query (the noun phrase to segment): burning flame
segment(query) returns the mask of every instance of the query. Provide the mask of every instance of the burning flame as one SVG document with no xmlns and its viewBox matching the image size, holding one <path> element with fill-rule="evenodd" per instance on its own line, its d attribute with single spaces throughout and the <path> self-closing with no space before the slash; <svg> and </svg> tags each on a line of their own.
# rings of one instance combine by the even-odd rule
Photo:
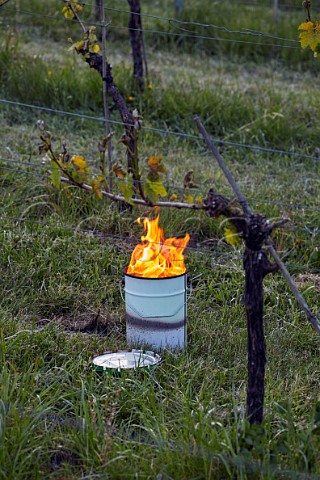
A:
<svg viewBox="0 0 320 480">
<path fill-rule="evenodd" d="M 189 241 L 190 237 L 188 233 L 182 238 L 174 238 L 164 239 L 164 234 L 163 229 L 159 227 L 159 214 L 153 221 L 146 218 L 143 219 L 143 224 L 146 231 L 146 235 L 140 237 L 143 243 L 137 245 L 132 253 L 131 260 L 126 272 L 128 274 L 140 277 L 153 278 L 173 277 L 185 273 L 186 269 L 184 262 L 184 257 L 183 252 Z M 140 225 L 142 223 L 139 217 L 137 220 Z"/>
</svg>

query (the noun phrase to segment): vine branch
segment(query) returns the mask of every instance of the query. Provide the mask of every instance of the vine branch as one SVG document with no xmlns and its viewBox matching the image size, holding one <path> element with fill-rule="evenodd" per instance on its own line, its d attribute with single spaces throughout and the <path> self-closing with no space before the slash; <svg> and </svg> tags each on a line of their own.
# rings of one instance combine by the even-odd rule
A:
<svg viewBox="0 0 320 480">
<path fill-rule="evenodd" d="M 266 243 L 269 250 L 276 263 L 283 274 L 292 292 L 302 308 L 305 312 L 309 321 L 318 334 L 320 334 L 320 321 L 311 311 L 298 288 L 297 287 L 285 266 L 273 246 L 270 239 Z M 247 201 L 240 191 L 231 173 L 226 166 L 224 160 L 217 150 L 213 141 L 205 129 L 198 116 L 195 116 L 194 119 L 208 146 L 214 155 L 219 165 L 222 169 L 226 177 L 238 198 L 244 212 L 250 214 L 252 213 Z"/>
<path fill-rule="evenodd" d="M 10 1 L 11 0 L 3 0 L 0 4 L 0 8 Z"/>
<path fill-rule="evenodd" d="M 273 229 L 284 224 L 286 220 L 271 224 L 267 218 L 258 214 L 254 214 L 248 205 L 247 199 L 242 194 L 235 180 L 201 122 L 197 115 L 194 119 L 203 137 L 225 175 L 236 195 L 242 207 L 243 213 L 237 208 L 231 207 L 227 199 L 211 190 L 205 201 L 209 215 L 216 216 L 218 212 L 229 217 L 237 230 L 243 238 L 245 245 L 245 249 L 243 257 L 243 262 L 245 273 L 245 289 L 244 302 L 246 310 L 247 324 L 248 346 L 247 368 L 248 374 L 246 406 L 247 414 L 250 424 L 261 424 L 263 420 L 266 353 L 266 341 L 264 332 L 263 311 L 264 300 L 263 295 L 263 281 L 265 276 L 270 273 L 274 273 L 280 269 L 283 273 L 296 298 L 307 313 L 307 317 L 315 330 L 320 334 L 320 326 L 317 320 L 313 315 L 276 252 L 269 237 Z M 266 245 L 276 262 L 270 263 L 263 245 Z"/>
<path fill-rule="evenodd" d="M 153 206 L 164 207 L 182 209 L 201 210 L 205 210 L 205 206 L 198 204 L 190 204 L 181 202 L 159 201 L 161 202 L 156 202 L 151 205 Z M 127 203 L 124 196 L 113 194 L 104 190 L 101 190 L 101 194 L 106 197 L 114 201 L 123 202 Z M 130 201 L 135 204 L 150 207 L 150 203 L 149 203 L 142 199 L 136 198 L 132 198 Z M 85 183 L 77 183 L 76 185 L 81 188 L 88 191 L 93 191 L 93 187 Z M 61 177 L 61 182 L 71 184 L 75 184 L 74 180 L 66 177 Z M 48 173 L 51 174 L 51 172 L 49 169 Z"/>
</svg>

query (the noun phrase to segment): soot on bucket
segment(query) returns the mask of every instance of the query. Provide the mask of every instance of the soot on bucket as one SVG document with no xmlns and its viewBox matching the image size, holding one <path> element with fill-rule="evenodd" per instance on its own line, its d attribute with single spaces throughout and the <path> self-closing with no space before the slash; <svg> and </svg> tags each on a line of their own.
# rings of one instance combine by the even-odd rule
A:
<svg viewBox="0 0 320 480">
<path fill-rule="evenodd" d="M 186 343 L 187 277 L 187 273 L 175 277 L 159 278 L 152 278 L 136 277 L 125 273 L 125 287 L 126 321 L 127 341 L 130 345 L 139 346 L 146 344 L 151 345 L 153 349 L 160 349 L 167 348 L 171 350 L 184 348 Z"/>
</svg>

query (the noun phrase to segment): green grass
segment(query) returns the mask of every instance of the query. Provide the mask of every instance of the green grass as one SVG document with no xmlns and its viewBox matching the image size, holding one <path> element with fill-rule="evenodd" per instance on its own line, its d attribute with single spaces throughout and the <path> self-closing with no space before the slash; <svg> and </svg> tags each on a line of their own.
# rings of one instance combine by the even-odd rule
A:
<svg viewBox="0 0 320 480">
<path fill-rule="evenodd" d="M 225 221 L 210 219 L 202 213 L 168 210 L 160 212 L 166 236 L 191 234 L 191 249 L 187 250 L 186 261 L 194 289 L 188 303 L 188 342 L 185 352 L 165 353 L 162 364 L 151 372 L 130 372 L 119 377 L 96 374 L 90 360 L 95 353 L 126 348 L 125 307 L 120 295 L 120 282 L 134 245 L 142 233 L 135 220 L 145 209 L 124 210 L 69 186 L 57 191 L 50 184 L 44 157 L 38 155 L 39 133 L 36 124 L 41 118 L 54 135 L 57 152 L 66 141 L 71 154 L 84 154 L 91 169 L 98 171 L 98 141 L 104 137 L 103 123 L 86 119 L 0 104 L 0 154 L 1 218 L 0 283 L 0 480 L 145 478 L 150 479 L 319 479 L 320 471 L 319 340 L 280 274 L 265 278 L 265 324 L 268 360 L 266 373 L 265 418 L 261 427 L 250 428 L 245 417 L 247 362 L 246 318 L 243 305 L 244 273 L 242 267 L 242 247 L 232 247 L 223 240 Z M 318 64 L 299 50 L 284 51 L 233 44 L 146 36 L 152 89 L 139 96 L 132 91 L 130 58 L 126 31 L 111 29 L 108 54 L 114 68 L 115 79 L 125 98 L 133 94 L 132 107 L 137 107 L 143 115 L 144 126 L 197 134 L 192 115 L 199 114 L 210 134 L 221 139 L 317 156 L 319 132 Z M 0 64 L 0 97 L 10 100 L 98 117 L 102 116 L 101 79 L 77 56 L 67 51 L 66 37 L 81 38 L 77 26 L 60 20 L 61 2 L 20 1 L 21 10 L 35 9 L 56 16 L 56 20 L 8 12 L 17 2 L 11 2 L 0 14 L 7 27 L 1 39 Z M 290 218 L 289 227 L 274 233 L 275 243 L 315 314 L 318 310 L 320 245 L 319 228 L 319 161 L 220 144 L 220 150 L 252 208 L 274 220 Z M 199 188 L 192 193 L 203 197 L 211 187 L 233 199 L 230 188 L 202 141 L 145 130 L 140 135 L 140 162 L 143 167 L 151 154 L 163 155 L 169 195 L 175 193 L 184 201 L 183 176 L 191 169 Z M 275 33 L 271 6 L 249 7 L 201 2 L 188 1 L 180 19 Z M 276 34 L 296 39 L 296 27 L 304 18 L 304 12 L 282 8 Z M 143 11 L 173 18 L 173 1 L 144 2 Z M 172 27 L 155 18 L 146 20 L 146 28 L 168 30 Z M 123 144 L 112 142 L 115 161 L 125 163 Z M 114 26 L 126 24 L 126 15 L 112 12 Z M 123 131 L 114 126 L 116 141 Z M 115 110 L 111 109 L 112 120 L 120 120 Z M 110 2 L 110 7 L 118 8 L 121 2 Z"/>
</svg>

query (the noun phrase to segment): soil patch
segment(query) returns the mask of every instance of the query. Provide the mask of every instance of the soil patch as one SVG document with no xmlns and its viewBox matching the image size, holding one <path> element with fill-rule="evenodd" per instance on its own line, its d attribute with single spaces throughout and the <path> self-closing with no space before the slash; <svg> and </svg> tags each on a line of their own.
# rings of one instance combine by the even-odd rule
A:
<svg viewBox="0 0 320 480">
<path fill-rule="evenodd" d="M 56 317 L 53 319 L 40 319 L 37 323 L 38 326 L 51 323 L 52 324 L 57 324 L 67 331 L 72 332 L 76 332 L 88 334 L 98 334 L 103 335 L 116 334 L 122 335 L 125 331 L 125 319 L 120 316 L 114 315 L 114 316 L 99 312 L 95 313 L 84 312 L 76 315 L 69 315 Z"/>
</svg>

